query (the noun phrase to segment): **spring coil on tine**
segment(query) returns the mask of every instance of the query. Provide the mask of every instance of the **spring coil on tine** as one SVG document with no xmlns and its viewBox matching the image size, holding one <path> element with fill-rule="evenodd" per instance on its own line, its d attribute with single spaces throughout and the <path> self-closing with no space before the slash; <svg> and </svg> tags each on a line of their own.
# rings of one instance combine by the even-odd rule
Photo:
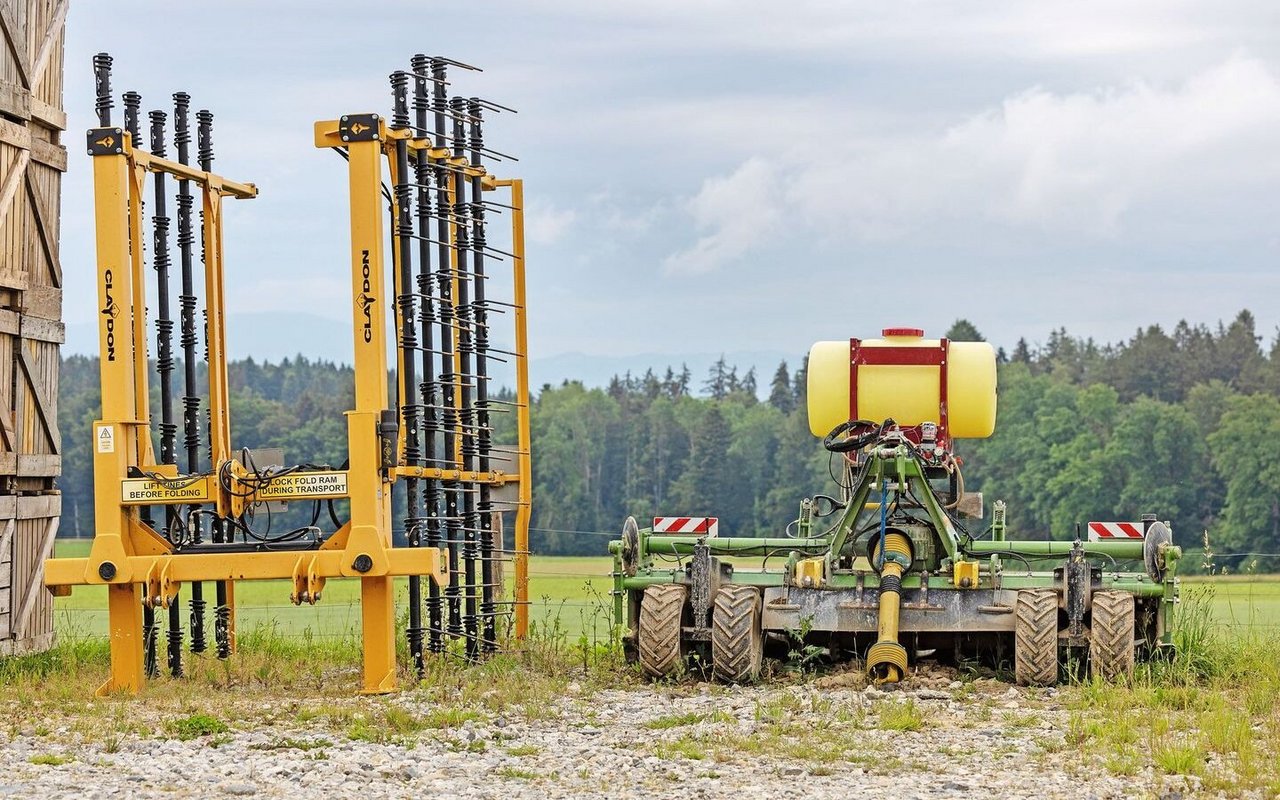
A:
<svg viewBox="0 0 1280 800">
<path fill-rule="evenodd" d="M 141 95 L 133 91 L 126 91 L 123 96 L 125 129 L 129 135 L 131 144 L 135 148 L 140 148 L 142 143 L 140 138 L 138 113 L 140 109 Z"/>
<path fill-rule="evenodd" d="M 111 68 L 113 60 L 111 56 L 105 52 L 96 54 L 92 59 L 95 81 L 95 112 L 101 127 L 111 126 L 111 110 L 114 106 L 111 89 Z"/>
<path fill-rule="evenodd" d="M 197 132 L 197 140 L 198 160 L 203 171 L 210 171 L 214 160 L 212 136 L 212 127 L 214 116 L 209 110 L 199 110 L 196 115 L 198 123 Z"/>
</svg>

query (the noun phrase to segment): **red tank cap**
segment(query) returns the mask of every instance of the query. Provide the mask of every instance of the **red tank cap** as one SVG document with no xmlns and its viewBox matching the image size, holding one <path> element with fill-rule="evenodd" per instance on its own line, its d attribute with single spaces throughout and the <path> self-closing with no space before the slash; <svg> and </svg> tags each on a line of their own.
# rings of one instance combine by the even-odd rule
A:
<svg viewBox="0 0 1280 800">
<path fill-rule="evenodd" d="M 924 337 L 924 329 L 908 327 L 891 327 L 882 330 L 882 336 L 887 337 Z"/>
</svg>

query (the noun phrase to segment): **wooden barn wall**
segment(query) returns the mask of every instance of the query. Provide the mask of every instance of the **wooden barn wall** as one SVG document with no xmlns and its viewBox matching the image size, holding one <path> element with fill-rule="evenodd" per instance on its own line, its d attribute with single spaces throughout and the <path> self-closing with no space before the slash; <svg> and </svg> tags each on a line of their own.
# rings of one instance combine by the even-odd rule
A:
<svg viewBox="0 0 1280 800">
<path fill-rule="evenodd" d="M 43 586 L 42 562 L 51 554 L 61 512 L 56 480 L 61 470 L 61 440 L 57 425 L 58 366 L 64 333 L 62 321 L 62 270 L 59 253 L 61 179 L 68 162 L 62 139 L 66 124 L 62 98 L 64 29 L 69 0 L 0 0 L 0 655 L 48 648 L 53 638 L 53 598 Z"/>
</svg>

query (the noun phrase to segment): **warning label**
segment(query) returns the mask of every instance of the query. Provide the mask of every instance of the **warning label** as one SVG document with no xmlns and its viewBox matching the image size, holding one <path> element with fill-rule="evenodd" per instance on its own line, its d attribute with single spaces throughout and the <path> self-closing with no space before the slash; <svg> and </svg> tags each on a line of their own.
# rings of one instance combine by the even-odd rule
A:
<svg viewBox="0 0 1280 800">
<path fill-rule="evenodd" d="M 109 425 L 99 425 L 96 431 L 96 448 L 98 453 L 115 453 L 115 447 L 114 428 Z"/>
<path fill-rule="evenodd" d="M 325 472 L 321 473 L 302 473 L 275 477 L 264 487 L 257 488 L 255 501 L 284 500 L 299 498 L 332 497 L 345 497 L 348 492 L 348 474 L 344 472 Z"/>
<path fill-rule="evenodd" d="M 160 482 L 149 479 L 127 479 L 122 482 L 122 501 L 126 503 L 170 503 L 174 502 L 195 503 L 210 501 L 207 482 L 201 481 L 179 488 L 170 487 Z"/>
</svg>

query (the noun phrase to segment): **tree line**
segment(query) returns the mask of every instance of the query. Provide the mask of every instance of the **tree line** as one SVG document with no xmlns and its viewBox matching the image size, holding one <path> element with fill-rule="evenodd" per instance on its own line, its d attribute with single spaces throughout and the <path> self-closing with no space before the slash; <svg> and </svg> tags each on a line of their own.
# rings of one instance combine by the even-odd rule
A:
<svg viewBox="0 0 1280 800">
<path fill-rule="evenodd" d="M 1000 394 L 996 434 L 988 440 L 958 442 L 966 485 L 987 497 L 1008 502 L 1010 528 L 1021 536 L 1067 539 L 1089 520 L 1131 520 L 1148 511 L 1173 522 L 1178 543 L 1198 548 L 1206 532 L 1217 553 L 1280 553 L 1280 336 L 1264 350 L 1253 316 L 1244 310 L 1232 322 L 1211 327 L 1180 322 L 1169 332 L 1153 323 L 1122 342 L 1101 344 L 1058 328 L 1041 345 L 1019 340 L 1011 351 L 998 350 Z M 764 387 L 753 365 L 742 369 L 721 359 L 702 377 L 683 367 L 617 376 L 602 388 L 571 381 L 539 388 L 531 408 L 534 461 L 533 547 L 544 554 L 599 554 L 629 514 L 641 519 L 663 514 L 719 516 L 722 534 L 781 536 L 805 496 L 833 490 L 829 459 L 806 425 L 804 359 L 778 364 Z M 339 465 L 345 458 L 345 411 L 353 403 L 350 367 L 300 358 L 269 365 L 248 359 L 229 365 L 235 446 L 282 446 L 289 460 Z M 64 532 L 88 536 L 92 529 L 89 430 L 98 410 L 97 359 L 71 355 L 63 360 L 59 415 L 64 444 Z M 954 340 L 981 340 L 981 332 L 961 319 L 946 334 Z M 495 414 L 496 439 L 513 440 L 514 414 Z M 305 524 L 306 509 L 294 509 L 282 524 Z M 1244 556 L 1225 556 L 1219 562 L 1248 561 Z"/>
</svg>

